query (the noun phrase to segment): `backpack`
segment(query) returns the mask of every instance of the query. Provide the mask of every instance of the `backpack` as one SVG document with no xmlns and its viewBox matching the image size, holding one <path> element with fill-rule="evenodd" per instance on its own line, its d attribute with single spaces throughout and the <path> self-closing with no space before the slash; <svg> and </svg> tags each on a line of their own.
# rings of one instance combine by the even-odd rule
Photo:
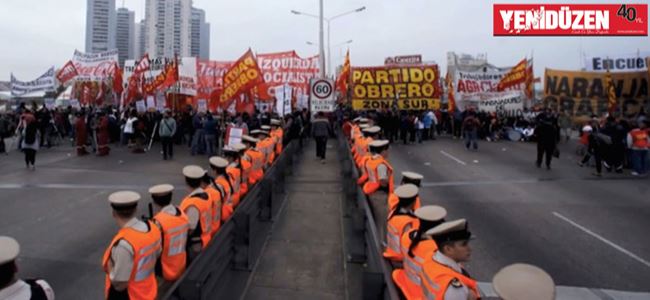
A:
<svg viewBox="0 0 650 300">
<path fill-rule="evenodd" d="M 36 123 L 37 122 L 31 122 L 26 126 L 25 131 L 25 138 L 24 140 L 26 144 L 34 144 L 36 140 L 36 134 L 38 129 Z"/>
</svg>

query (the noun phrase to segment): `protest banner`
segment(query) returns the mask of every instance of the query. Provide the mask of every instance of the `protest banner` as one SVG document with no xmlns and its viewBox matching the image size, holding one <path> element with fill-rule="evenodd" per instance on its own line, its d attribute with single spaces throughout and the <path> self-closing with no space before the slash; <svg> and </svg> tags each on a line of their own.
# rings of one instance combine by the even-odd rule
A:
<svg viewBox="0 0 650 300">
<path fill-rule="evenodd" d="M 508 92 L 487 93 L 483 94 L 478 102 L 478 110 L 490 113 L 494 112 L 504 116 L 522 116 L 524 107 L 524 95 L 522 91 L 512 91 Z"/>
<path fill-rule="evenodd" d="M 309 82 L 311 78 L 318 76 L 320 69 L 318 56 L 314 56 L 306 58 L 299 57 L 295 51 L 286 51 L 288 52 L 269 53 L 257 55 L 258 65 L 268 86 L 268 93 L 270 97 L 274 97 L 273 93 L 276 87 L 281 85 L 288 84 L 293 87 L 296 95 L 307 95 L 309 88 Z"/>
<path fill-rule="evenodd" d="M 78 73 L 72 61 L 69 61 L 57 72 L 56 77 L 57 79 L 61 85 L 65 84 L 68 81 L 72 79 L 78 75 Z"/>
<path fill-rule="evenodd" d="M 644 59 L 645 57 L 650 56 L 650 52 L 645 51 L 641 52 L 622 54 L 617 54 L 601 56 L 585 56 L 584 61 L 585 71 L 595 71 L 604 72 L 608 70 L 612 72 L 621 72 L 642 71 L 647 69 L 648 67 Z"/>
<path fill-rule="evenodd" d="M 116 64 L 118 60 L 118 49 L 95 53 L 84 53 L 77 50 L 73 53 L 72 63 L 77 71 L 77 75 L 74 80 L 81 81 L 100 81 L 107 80 L 109 76 L 113 75 Z"/>
<path fill-rule="evenodd" d="M 144 100 L 140 100 L 136 101 L 136 108 L 137 112 L 142 113 L 146 112 L 146 104 Z"/>
<path fill-rule="evenodd" d="M 47 109 L 49 110 L 53 110 L 55 107 L 55 99 L 53 98 L 45 98 L 44 100 L 44 104 Z"/>
<path fill-rule="evenodd" d="M 196 96 L 198 87 L 197 72 L 197 59 L 194 57 L 184 57 L 178 60 L 178 82 L 169 89 L 169 93 L 179 94 L 192 96 Z"/>
<path fill-rule="evenodd" d="M 608 112 L 608 104 L 609 98 L 607 93 L 606 78 L 606 73 L 592 72 L 566 71 L 546 69 L 544 84 L 544 105 L 565 112 L 577 120 L 584 120 L 590 118 L 592 114 L 601 116 Z M 623 72 L 611 73 L 617 104 L 614 114 L 629 118 L 633 117 L 644 107 L 647 112 L 650 108 L 650 98 L 648 94 L 648 72 Z"/>
<path fill-rule="evenodd" d="M 208 99 L 214 90 L 219 89 L 223 89 L 223 76 L 234 62 L 224 61 L 218 61 L 200 60 L 197 61 L 197 70 L 198 84 L 197 97 Z"/>
<path fill-rule="evenodd" d="M 52 67 L 36 79 L 31 81 L 24 82 L 18 80 L 12 73 L 10 76 L 11 92 L 12 96 L 21 96 L 29 93 L 45 91 L 53 91 L 55 86 L 55 71 L 54 67 Z"/>
<path fill-rule="evenodd" d="M 223 106 L 228 106 L 229 103 L 236 99 L 236 97 L 248 91 L 254 87 L 264 82 L 263 77 L 253 54 L 250 49 L 232 65 L 225 74 L 223 78 L 223 83 L 224 87 L 222 92 L 219 97 L 219 103 Z"/>
<path fill-rule="evenodd" d="M 418 66 L 392 67 L 388 66 L 376 67 L 353 67 L 351 73 L 352 95 L 352 106 L 354 110 L 387 109 L 394 107 L 405 110 L 412 110 L 435 109 L 440 107 L 440 98 L 441 92 L 438 65 L 424 65 Z"/>
<path fill-rule="evenodd" d="M 200 112 L 206 113 L 208 110 L 207 100 L 205 99 L 198 99 L 197 102 L 197 111 Z"/>
<path fill-rule="evenodd" d="M 156 107 L 155 97 L 150 95 L 146 97 L 146 108 L 149 110 L 157 108 Z"/>
</svg>

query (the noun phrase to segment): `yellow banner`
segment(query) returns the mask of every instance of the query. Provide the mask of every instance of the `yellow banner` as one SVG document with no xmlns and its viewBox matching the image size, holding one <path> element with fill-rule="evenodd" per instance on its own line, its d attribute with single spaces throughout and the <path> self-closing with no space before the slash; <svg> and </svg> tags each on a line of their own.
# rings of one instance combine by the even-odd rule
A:
<svg viewBox="0 0 650 300">
<path fill-rule="evenodd" d="M 441 92 L 438 65 L 423 65 L 421 66 L 406 66 L 358 67 L 352 68 L 351 73 L 353 109 L 357 110 L 388 109 L 393 108 L 393 101 L 398 99 L 397 108 L 411 110 L 426 109 L 439 106 Z"/>
<path fill-rule="evenodd" d="M 589 118 L 593 114 L 601 116 L 608 112 L 608 99 L 606 73 L 592 72 L 565 71 L 546 69 L 544 83 L 544 105 L 567 113 L 577 120 L 583 120 Z M 616 108 L 613 115 L 628 118 L 634 117 L 643 106 L 647 112 L 650 108 L 650 98 L 648 92 L 648 72 L 640 72 L 621 72 L 611 73 L 616 99 Z"/>
<path fill-rule="evenodd" d="M 440 99 L 404 99 L 397 101 L 397 109 L 402 110 L 415 110 L 438 109 L 440 108 Z M 355 110 L 381 110 L 390 109 L 394 108 L 395 100 L 383 99 L 363 100 L 357 99 L 353 99 L 352 104 L 352 108 Z"/>
</svg>

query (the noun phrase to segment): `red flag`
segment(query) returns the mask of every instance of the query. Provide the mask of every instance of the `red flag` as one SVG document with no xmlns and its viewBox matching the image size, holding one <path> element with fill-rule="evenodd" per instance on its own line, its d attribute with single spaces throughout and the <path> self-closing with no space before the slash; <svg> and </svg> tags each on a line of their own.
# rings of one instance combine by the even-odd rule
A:
<svg viewBox="0 0 650 300">
<path fill-rule="evenodd" d="M 605 77 L 605 81 L 608 100 L 608 111 L 610 115 L 614 115 L 612 114 L 616 111 L 617 105 L 617 100 L 615 88 L 611 74 L 608 67 L 607 67 L 607 71 Z"/>
<path fill-rule="evenodd" d="M 346 54 L 346 56 L 344 64 L 342 70 L 337 79 L 336 85 L 339 90 L 343 95 L 347 95 L 348 85 L 350 73 L 350 60 L 349 49 Z"/>
<path fill-rule="evenodd" d="M 78 75 L 78 72 L 72 61 L 69 61 L 57 72 L 56 77 L 62 86 L 65 82 L 66 82 L 75 77 Z"/>
<path fill-rule="evenodd" d="M 143 57 L 138 63 L 135 68 L 133 74 L 139 74 L 149 70 L 150 68 L 150 62 L 149 58 L 148 53 L 145 53 Z"/>
<path fill-rule="evenodd" d="M 525 93 L 528 99 L 533 99 L 534 97 L 534 86 L 535 82 L 539 82 L 539 78 L 534 78 L 533 63 L 532 57 L 531 60 L 529 60 L 527 64 L 526 76 L 525 83 L 526 81 L 526 86 Z"/>
<path fill-rule="evenodd" d="M 220 103 L 227 103 L 256 86 L 264 82 L 262 75 L 256 60 L 251 50 L 250 49 L 235 62 L 228 70 L 224 76 L 223 81 L 223 90 L 220 96 Z"/>
<path fill-rule="evenodd" d="M 498 91 L 502 91 L 508 88 L 522 83 L 526 81 L 527 76 L 527 68 L 528 60 L 525 58 L 515 66 L 502 78 L 498 84 L 497 89 Z"/>
<path fill-rule="evenodd" d="M 144 83 L 142 87 L 144 94 L 151 95 L 158 89 L 163 90 L 169 87 L 178 81 L 178 67 L 177 60 L 175 59 L 168 62 L 166 65 L 164 70 L 150 81 Z"/>
<path fill-rule="evenodd" d="M 118 94 L 121 94 L 123 90 L 123 74 L 122 69 L 120 69 L 116 62 L 115 67 L 113 79 L 113 91 Z"/>
<path fill-rule="evenodd" d="M 455 100 L 454 93 L 453 81 L 449 72 L 448 71 L 445 80 L 447 86 L 448 98 L 448 112 L 452 114 L 455 110 L 456 106 Z"/>
</svg>

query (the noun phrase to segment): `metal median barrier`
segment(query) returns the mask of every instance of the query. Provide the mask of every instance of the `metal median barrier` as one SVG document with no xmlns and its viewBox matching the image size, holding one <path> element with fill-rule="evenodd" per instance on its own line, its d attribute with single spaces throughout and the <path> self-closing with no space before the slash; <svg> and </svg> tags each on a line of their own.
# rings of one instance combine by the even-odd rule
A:
<svg viewBox="0 0 650 300">
<path fill-rule="evenodd" d="M 360 286 L 360 293 L 363 299 L 401 299 L 392 278 L 392 266 L 382 257 L 383 249 L 374 217 L 367 197 L 357 183 L 359 173 L 354 163 L 348 142 L 343 134 L 339 130 L 338 139 L 338 150 L 341 157 L 343 186 L 346 198 L 344 202 L 344 215 L 345 255 L 348 263 L 363 265 L 362 278 Z"/>
<path fill-rule="evenodd" d="M 282 194 L 284 190 L 285 177 L 291 175 L 294 159 L 297 153 L 297 142 L 290 142 L 284 149 L 273 165 L 265 171 L 264 178 L 252 188 L 240 202 L 231 218 L 223 224 L 208 246 L 188 267 L 181 278 L 168 287 L 161 287 L 160 298 L 172 300 L 181 299 L 193 300 L 216 299 L 239 299 L 242 294 L 253 267 L 259 258 L 265 241 L 270 231 L 274 220 L 284 200 Z"/>
</svg>

